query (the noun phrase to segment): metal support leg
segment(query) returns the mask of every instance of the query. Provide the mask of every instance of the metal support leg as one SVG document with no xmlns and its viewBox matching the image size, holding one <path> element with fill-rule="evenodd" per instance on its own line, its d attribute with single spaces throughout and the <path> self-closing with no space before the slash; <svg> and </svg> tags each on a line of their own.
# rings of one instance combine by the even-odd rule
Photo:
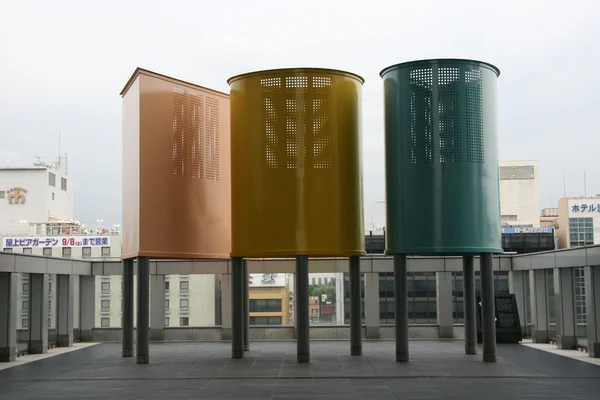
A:
<svg viewBox="0 0 600 400">
<path fill-rule="evenodd" d="M 463 298 L 464 320 L 465 348 L 465 354 L 477 354 L 477 340 L 476 299 L 474 267 L 474 256 L 463 256 Z"/>
<path fill-rule="evenodd" d="M 351 351 L 351 355 L 362 355 L 361 320 L 361 309 L 360 272 L 360 256 L 351 256 L 349 264 L 350 303 L 350 311 Z"/>
<path fill-rule="evenodd" d="M 407 288 L 407 271 L 406 254 L 394 254 L 394 279 L 395 301 L 395 325 L 396 347 L 396 361 L 401 362 L 409 361 L 409 354 L 408 315 Z"/>
<path fill-rule="evenodd" d="M 57 347 L 71 347 L 73 343 L 74 303 L 74 281 L 75 277 L 72 275 L 57 274 L 57 324 Z"/>
<path fill-rule="evenodd" d="M 231 273 L 232 277 L 232 330 L 232 358 L 243 358 L 244 354 L 243 300 L 243 259 L 240 257 L 234 257 L 232 260 L 232 269 Z"/>
<path fill-rule="evenodd" d="M 31 354 L 42 354 L 47 352 L 48 348 L 48 328 L 49 306 L 49 274 L 44 274 L 30 273 L 29 302 L 29 327 L 30 339 L 28 352 Z"/>
<path fill-rule="evenodd" d="M 136 352 L 137 364 L 149 364 L 149 318 L 150 309 L 149 286 L 150 282 L 149 259 L 148 257 L 137 257 L 137 324 L 136 335 L 137 333 Z"/>
<path fill-rule="evenodd" d="M 298 363 L 310 362 L 310 348 L 309 315 L 309 298 L 308 294 L 309 284 L 308 261 L 308 256 L 299 254 L 296 258 L 296 290 L 296 322 L 297 358 Z"/>
<path fill-rule="evenodd" d="M 243 260 L 243 320 L 244 342 L 244 351 L 250 351 L 249 338 L 249 333 L 250 335 L 249 326 L 249 283 L 248 264 L 248 260 Z"/>
<path fill-rule="evenodd" d="M 0 272 L 0 362 L 6 362 L 15 361 L 17 354 L 17 293 L 18 277 L 17 273 L 5 272 Z"/>
<path fill-rule="evenodd" d="M 122 284 L 123 301 L 122 320 L 122 357 L 133 357 L 134 353 L 134 259 L 125 259 L 122 263 L 123 272 L 122 270 Z"/>
<path fill-rule="evenodd" d="M 493 255 L 490 253 L 482 253 L 480 260 L 481 287 L 482 309 L 482 330 L 483 352 L 483 362 L 496 362 L 496 333 L 494 287 L 493 262 Z"/>
</svg>

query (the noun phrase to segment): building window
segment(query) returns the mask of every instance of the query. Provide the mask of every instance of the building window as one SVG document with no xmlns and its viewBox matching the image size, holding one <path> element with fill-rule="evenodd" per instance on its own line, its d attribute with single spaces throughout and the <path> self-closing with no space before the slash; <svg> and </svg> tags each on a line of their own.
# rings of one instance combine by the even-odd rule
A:
<svg viewBox="0 0 600 400">
<path fill-rule="evenodd" d="M 30 283 L 26 282 L 22 284 L 22 289 L 23 295 L 27 295 L 29 290 L 29 284 Z"/>
<path fill-rule="evenodd" d="M 165 301 L 165 309 L 168 310 L 169 310 L 170 306 L 170 301 L 171 300 L 167 299 Z"/>
<path fill-rule="evenodd" d="M 569 240 L 570 247 L 576 247 L 592 245 L 594 244 L 594 237 L 593 218 L 569 218 Z"/>
<path fill-rule="evenodd" d="M 101 300 L 101 311 L 104 312 L 108 312 L 110 309 L 110 300 Z"/>
<path fill-rule="evenodd" d="M 189 281 L 180 281 L 180 292 L 187 293 L 189 290 Z"/>
<path fill-rule="evenodd" d="M 169 294 L 170 288 L 170 283 L 169 281 L 165 281 L 165 293 L 168 294 Z"/>
<path fill-rule="evenodd" d="M 23 254 L 30 255 L 32 254 L 32 248 L 23 248 Z"/>
<path fill-rule="evenodd" d="M 54 173 L 49 172 L 49 181 L 48 181 L 50 186 L 55 187 L 56 185 L 56 177 Z"/>
<path fill-rule="evenodd" d="M 28 328 L 28 321 L 29 323 L 28 319 L 22 319 L 22 327 L 24 328 Z"/>
<path fill-rule="evenodd" d="M 315 285 L 316 283 L 316 278 L 313 277 L 312 280 L 312 284 Z"/>
<path fill-rule="evenodd" d="M 63 247 L 62 250 L 62 255 L 65 256 L 71 256 L 71 248 L 69 247 Z"/>
<path fill-rule="evenodd" d="M 5 191 L 0 191 L 0 199 L 5 199 Z"/>
<path fill-rule="evenodd" d="M 43 255 L 48 256 L 52 256 L 52 248 L 48 247 L 44 247 L 46 248 L 43 248 Z"/>
<path fill-rule="evenodd" d="M 61 178 L 61 190 L 66 191 L 67 189 L 67 179 L 65 178 Z"/>
<path fill-rule="evenodd" d="M 13 249 L 11 248 L 4 248 L 3 251 L 5 252 L 12 253 L 13 251 Z"/>
<path fill-rule="evenodd" d="M 101 282 L 101 293 L 104 294 L 110 294 L 110 282 Z"/>
<path fill-rule="evenodd" d="M 83 258 L 87 258 L 91 257 L 91 247 L 83 247 L 82 250 L 82 256 Z"/>
<path fill-rule="evenodd" d="M 282 308 L 281 299 L 250 299 L 250 312 L 281 312 Z"/>
<path fill-rule="evenodd" d="M 318 309 L 314 308 L 311 310 L 313 315 L 318 315 Z"/>
<path fill-rule="evenodd" d="M 328 283 L 328 279 L 326 276 L 324 279 L 324 284 L 327 285 Z"/>
<path fill-rule="evenodd" d="M 165 319 L 165 325 L 166 327 L 170 326 L 170 319 L 171 318 L 167 317 Z"/>
<path fill-rule="evenodd" d="M 189 299 L 180 299 L 180 308 L 183 309 L 188 309 L 189 307 Z"/>
<path fill-rule="evenodd" d="M 282 321 L 282 317 L 276 316 L 265 316 L 257 317 L 251 316 L 250 319 L 249 324 L 252 325 L 281 325 Z"/>
<path fill-rule="evenodd" d="M 29 309 L 29 302 L 27 301 L 22 301 L 22 310 L 24 311 L 28 311 Z"/>
<path fill-rule="evenodd" d="M 319 277 L 318 280 L 318 284 L 321 285 L 322 283 L 322 278 Z"/>
<path fill-rule="evenodd" d="M 109 327 L 110 325 L 110 318 L 101 318 L 101 327 Z"/>
<path fill-rule="evenodd" d="M 189 317 L 180 317 L 180 326 L 189 326 Z"/>
<path fill-rule="evenodd" d="M 101 250 L 101 255 L 104 256 L 110 256 L 111 252 L 110 249 L 111 251 L 110 247 L 102 247 Z"/>
</svg>

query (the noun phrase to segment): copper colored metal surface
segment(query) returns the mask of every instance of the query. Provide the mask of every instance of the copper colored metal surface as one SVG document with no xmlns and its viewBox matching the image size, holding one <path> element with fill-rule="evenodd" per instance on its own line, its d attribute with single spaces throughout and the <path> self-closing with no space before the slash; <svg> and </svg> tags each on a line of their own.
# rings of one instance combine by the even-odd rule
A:
<svg viewBox="0 0 600 400">
<path fill-rule="evenodd" d="M 231 247 L 231 199 L 229 121 L 229 95 L 138 68 L 121 93 L 123 97 L 123 241 L 122 258 L 145 256 L 157 259 L 185 258 L 192 259 L 229 258 Z"/>
</svg>

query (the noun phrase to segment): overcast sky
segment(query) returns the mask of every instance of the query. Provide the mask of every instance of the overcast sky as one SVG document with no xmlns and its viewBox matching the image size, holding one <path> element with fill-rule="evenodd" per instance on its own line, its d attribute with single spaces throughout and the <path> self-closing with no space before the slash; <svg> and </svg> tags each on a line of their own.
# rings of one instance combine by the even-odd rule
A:
<svg viewBox="0 0 600 400">
<path fill-rule="evenodd" d="M 189 1 L 112 1 L 92 2 L 70 1 L 0 1 L 0 165 L 30 165 L 36 156 L 51 162 L 58 153 L 58 130 L 62 136 L 61 151 L 69 154 L 69 172 L 75 189 L 75 217 L 87 223 L 101 217 L 109 224 L 121 222 L 121 99 L 118 94 L 131 74 L 139 66 L 228 93 L 227 77 L 252 70 L 302 66 L 335 68 L 354 72 L 366 78 L 363 95 L 363 140 L 365 219 L 369 226 L 373 202 L 384 199 L 383 96 L 380 70 L 391 64 L 423 58 L 472 58 L 494 63 L 502 72 L 498 82 L 500 159 L 539 160 L 541 207 L 552 207 L 563 194 L 563 171 L 568 196 L 584 194 L 584 169 L 587 172 L 587 194 L 600 193 L 600 125 L 599 121 L 600 65 L 600 2 L 596 1 L 375 1 Z"/>
</svg>

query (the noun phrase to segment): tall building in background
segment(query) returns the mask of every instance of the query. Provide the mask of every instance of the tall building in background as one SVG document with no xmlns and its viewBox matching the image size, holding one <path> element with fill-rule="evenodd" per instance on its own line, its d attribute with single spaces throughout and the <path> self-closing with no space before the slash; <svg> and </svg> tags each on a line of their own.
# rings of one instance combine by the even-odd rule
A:
<svg viewBox="0 0 600 400">
<path fill-rule="evenodd" d="M 67 174 L 67 155 L 58 158 L 54 164 L 37 163 L 28 167 L 0 167 L 0 237 L 2 242 L 0 250 L 14 253 L 60 257 L 70 259 L 119 259 L 121 255 L 121 236 L 119 226 L 105 227 L 102 220 L 87 226 L 74 218 L 73 185 Z M 168 275 L 166 281 L 165 326 L 215 326 L 217 317 L 216 306 L 217 283 L 215 275 Z M 121 327 L 121 276 L 98 276 L 96 280 L 96 327 Z M 22 274 L 18 287 L 18 294 L 23 300 L 19 303 L 18 328 L 27 328 L 29 274 Z M 48 325 L 52 330 L 55 326 L 55 282 L 51 274 L 49 292 L 50 317 Z"/>
<path fill-rule="evenodd" d="M 500 161 L 500 197 L 501 221 L 504 226 L 517 227 L 538 227 L 540 222 L 538 167 L 537 161 Z"/>
<path fill-rule="evenodd" d="M 559 248 L 568 248 L 598 244 L 600 244 L 600 195 L 595 196 L 573 197 L 563 198 L 559 199 L 558 210 L 558 242 Z"/>
<path fill-rule="evenodd" d="M 47 164 L 37 161 L 33 166 L 21 167 L 0 167 L 0 235 L 18 235 L 22 234 L 45 235 L 45 225 L 63 221 L 74 222 L 73 186 L 67 174 L 67 156 L 58 157 L 54 164 Z M 31 232 L 32 225 L 36 230 Z"/>
</svg>

